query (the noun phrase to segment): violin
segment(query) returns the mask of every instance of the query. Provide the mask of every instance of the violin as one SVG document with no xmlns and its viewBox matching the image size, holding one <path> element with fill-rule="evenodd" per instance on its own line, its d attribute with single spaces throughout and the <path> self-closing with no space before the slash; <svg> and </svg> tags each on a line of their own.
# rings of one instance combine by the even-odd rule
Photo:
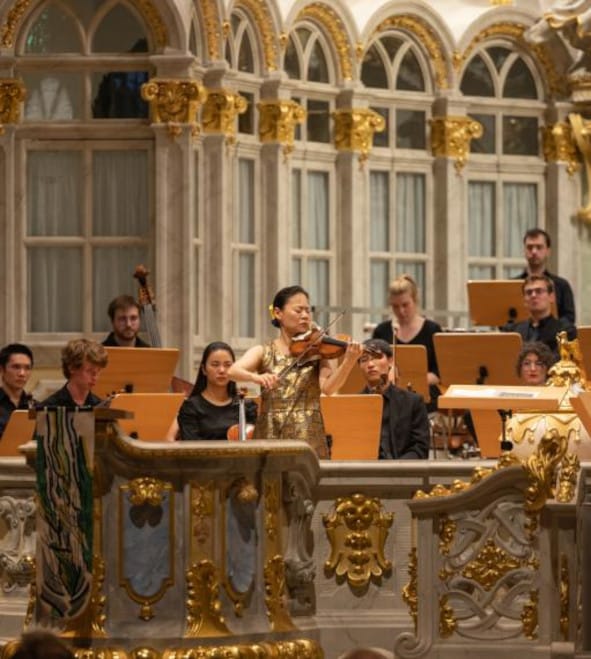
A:
<svg viewBox="0 0 591 659">
<path fill-rule="evenodd" d="M 305 358 L 301 363 L 322 359 L 333 359 L 341 357 L 346 352 L 347 348 L 351 341 L 351 337 L 344 334 L 339 334 L 333 337 L 328 335 L 320 328 L 315 327 L 302 334 L 292 337 L 290 348 L 290 352 L 292 356 Z M 363 347 L 363 352 L 374 356 L 378 356 L 381 354 L 369 348 Z"/>
</svg>

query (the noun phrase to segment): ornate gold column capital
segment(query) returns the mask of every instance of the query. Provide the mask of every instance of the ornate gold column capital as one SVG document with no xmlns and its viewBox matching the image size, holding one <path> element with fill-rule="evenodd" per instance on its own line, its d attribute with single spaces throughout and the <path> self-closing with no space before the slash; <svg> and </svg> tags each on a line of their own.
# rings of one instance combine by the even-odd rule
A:
<svg viewBox="0 0 591 659">
<path fill-rule="evenodd" d="M 259 129 L 259 138 L 262 144 L 277 143 L 281 144 L 286 155 L 293 150 L 295 131 L 296 125 L 303 122 L 306 116 L 306 110 L 294 100 L 272 99 L 260 101 L 257 105 L 260 114 Z"/>
<path fill-rule="evenodd" d="M 469 117 L 448 115 L 450 116 L 439 116 L 431 118 L 431 142 L 432 154 L 436 157 L 447 157 L 455 159 L 455 168 L 459 174 L 465 165 L 469 155 L 470 143 L 473 138 L 480 138 L 483 133 L 483 127 L 479 122 Z"/>
<path fill-rule="evenodd" d="M 578 155 L 571 125 L 567 122 L 557 122 L 557 123 L 543 127 L 543 151 L 546 162 L 567 162 L 567 172 L 571 176 L 580 169 L 580 161 Z"/>
<path fill-rule="evenodd" d="M 586 205 L 578 210 L 577 214 L 577 218 L 584 223 L 591 224 L 591 146 L 591 120 L 586 119 L 576 112 L 569 114 L 569 122 L 572 129 L 572 135 L 578 149 L 583 157 L 587 185 L 586 200 Z"/>
<path fill-rule="evenodd" d="M 170 135 L 175 137 L 181 134 L 181 124 L 189 124 L 192 128 L 192 134 L 197 135 L 200 129 L 197 120 L 197 113 L 200 105 L 204 102 L 206 95 L 205 88 L 193 79 L 174 79 L 154 78 L 142 85 L 141 94 L 143 99 L 150 103 L 151 122 L 157 124 L 162 123 L 167 125 Z"/>
<path fill-rule="evenodd" d="M 382 132 L 385 128 L 385 121 L 383 117 L 371 109 L 363 108 L 349 108 L 338 110 L 332 114 L 335 121 L 335 146 L 338 151 L 354 151 L 359 153 L 361 162 L 366 160 L 371 149 L 374 132 Z"/>
<path fill-rule="evenodd" d="M 0 79 L 0 135 L 4 133 L 4 124 L 16 124 L 20 122 L 21 116 L 21 102 L 26 98 L 26 90 L 24 84 L 21 80 L 9 78 L 7 79 Z"/>
<path fill-rule="evenodd" d="M 247 111 L 248 104 L 247 99 L 239 94 L 232 91 L 220 88 L 215 89 L 207 90 L 207 98 L 204 104 L 202 112 L 202 125 L 204 133 L 223 133 L 228 142 L 234 142 L 236 134 L 236 116 Z"/>
</svg>

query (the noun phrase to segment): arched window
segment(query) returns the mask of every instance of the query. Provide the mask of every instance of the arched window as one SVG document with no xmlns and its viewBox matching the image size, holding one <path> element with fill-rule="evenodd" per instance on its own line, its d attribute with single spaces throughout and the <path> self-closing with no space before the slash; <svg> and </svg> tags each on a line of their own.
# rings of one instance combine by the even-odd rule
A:
<svg viewBox="0 0 591 659">
<path fill-rule="evenodd" d="M 525 231 L 534 226 L 543 226 L 544 163 L 540 151 L 539 133 L 545 110 L 540 76 L 525 53 L 501 43 L 483 46 L 467 63 L 461 77 L 460 89 L 466 98 L 470 115 L 484 126 L 482 138 L 472 140 L 467 196 L 468 238 L 468 277 L 474 279 L 501 278 L 515 275 L 523 269 L 522 238 Z M 478 174 L 471 172 L 471 165 L 478 168 Z"/>
<path fill-rule="evenodd" d="M 38 338 L 55 333 L 103 332 L 110 326 L 105 312 L 110 299 L 123 292 L 134 293 L 130 264 L 151 261 L 153 230 L 151 189 L 152 137 L 147 125 L 148 106 L 140 97 L 141 86 L 149 77 L 150 38 L 141 17 L 130 3 L 113 0 L 93 4 L 51 0 L 40 5 L 24 23 L 17 41 L 16 68 L 27 89 L 23 128 L 36 139 L 21 138 L 25 157 L 25 173 L 21 191 L 20 221 L 25 229 L 23 258 L 27 279 L 26 331 Z M 108 139 L 100 138 L 100 124 L 109 119 Z M 117 54 L 117 71 L 113 71 L 113 54 Z M 129 138 L 130 130 L 135 131 L 134 139 Z"/>
</svg>

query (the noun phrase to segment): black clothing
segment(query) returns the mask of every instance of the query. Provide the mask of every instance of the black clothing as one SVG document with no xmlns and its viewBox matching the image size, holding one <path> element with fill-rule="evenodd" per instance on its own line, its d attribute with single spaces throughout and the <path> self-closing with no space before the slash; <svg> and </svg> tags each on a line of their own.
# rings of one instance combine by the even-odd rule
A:
<svg viewBox="0 0 591 659">
<path fill-rule="evenodd" d="M 74 409 L 80 406 L 73 399 L 66 385 L 52 394 L 38 405 L 40 407 L 61 406 L 70 409 Z M 90 391 L 84 402 L 83 406 L 94 407 L 101 403 L 101 399 L 96 396 Z"/>
<path fill-rule="evenodd" d="M 22 391 L 18 405 L 16 407 L 4 389 L 0 386 L 0 439 L 3 434 L 11 414 L 17 409 L 28 409 L 30 397 L 26 392 Z"/>
<path fill-rule="evenodd" d="M 226 439 L 227 430 L 232 426 L 239 423 L 239 399 L 235 398 L 230 403 L 220 406 L 210 403 L 199 393 L 184 401 L 178 413 L 178 420 L 181 440 L 199 440 Z M 245 411 L 246 421 L 252 424 L 256 421 L 257 411 L 256 403 L 251 400 L 245 400 Z"/>
<path fill-rule="evenodd" d="M 576 328 L 565 320 L 560 320 L 551 315 L 539 320 L 538 325 L 534 325 L 532 319 L 513 324 L 509 323 L 502 327 L 501 330 L 507 332 L 517 332 L 521 335 L 524 342 L 540 341 L 548 346 L 552 351 L 558 360 L 558 350 L 556 336 L 560 331 L 566 331 L 569 341 L 576 338 Z"/>
<path fill-rule="evenodd" d="M 427 356 L 427 370 L 439 377 L 439 373 L 433 338 L 434 334 L 442 331 L 441 325 L 429 319 L 425 319 L 423 325 L 417 334 L 409 341 L 405 342 L 396 337 L 396 345 L 422 345 L 426 348 Z M 388 344 L 394 344 L 394 339 L 393 330 L 391 321 L 384 321 L 376 326 L 371 337 L 385 340 Z M 440 394 L 440 388 L 436 385 L 432 383 L 429 387 L 430 401 L 427 406 L 428 412 L 437 411 L 437 399 Z"/>
<path fill-rule="evenodd" d="M 430 430 L 426 407 L 420 395 L 398 388 L 391 384 L 382 394 L 384 399 L 383 404 L 379 459 L 427 459 L 430 443 Z M 370 393 L 369 388 L 365 388 L 363 393 Z"/>
<path fill-rule="evenodd" d="M 115 336 L 113 331 L 103 340 L 102 344 L 103 346 L 116 347 L 122 347 L 116 341 Z M 151 346 L 140 338 L 140 337 L 136 335 L 134 347 L 139 348 L 150 348 Z"/>
<path fill-rule="evenodd" d="M 556 302 L 556 306 L 559 319 L 568 323 L 574 325 L 576 321 L 576 316 L 574 298 L 571 286 L 567 280 L 554 274 L 550 274 L 546 269 L 542 274 L 551 279 L 553 283 Z M 512 278 L 514 279 L 526 279 L 529 274 L 525 269 L 521 274 Z"/>
</svg>

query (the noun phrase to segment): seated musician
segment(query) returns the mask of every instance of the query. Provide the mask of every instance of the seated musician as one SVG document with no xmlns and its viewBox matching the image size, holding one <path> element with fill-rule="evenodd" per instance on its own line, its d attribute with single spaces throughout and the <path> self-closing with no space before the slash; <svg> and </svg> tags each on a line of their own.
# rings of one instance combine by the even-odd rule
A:
<svg viewBox="0 0 591 659">
<path fill-rule="evenodd" d="M 0 389 L 0 439 L 11 415 L 16 409 L 27 409 L 31 398 L 25 391 L 25 387 L 31 375 L 33 364 L 33 354 L 29 347 L 23 344 L 14 343 L 6 346 L 0 350 L 0 375 L 2 379 L 2 385 Z"/>
<path fill-rule="evenodd" d="M 545 343 L 537 342 L 530 342 L 523 345 L 520 351 L 517 359 L 516 368 L 517 374 L 524 385 L 535 386 L 543 386 L 546 382 L 548 372 L 550 368 L 556 360 L 552 352 Z"/>
<path fill-rule="evenodd" d="M 77 407 L 86 406 L 94 407 L 101 403 L 101 399 L 94 395 L 91 390 L 95 386 L 101 370 L 107 365 L 108 359 L 107 352 L 101 344 L 85 339 L 72 339 L 62 351 L 62 371 L 67 380 L 66 384 L 60 389 L 41 402 L 41 407 L 60 406 L 72 409 Z"/>
<path fill-rule="evenodd" d="M 384 399 L 379 454 L 379 459 L 427 459 L 430 443 L 430 430 L 426 407 L 420 395 L 397 387 L 393 382 L 394 367 L 392 345 L 381 339 L 369 339 L 363 344 L 366 349 L 358 360 L 359 365 L 367 383 L 363 393 L 381 393 Z"/>
<path fill-rule="evenodd" d="M 576 338 L 576 328 L 564 319 L 559 319 L 552 315 L 552 303 L 555 299 L 554 290 L 554 285 L 551 279 L 544 275 L 532 275 L 526 278 L 522 286 L 525 306 L 530 316 L 528 320 L 515 323 L 509 323 L 502 327 L 502 331 L 518 332 L 526 342 L 539 341 L 547 345 L 555 355 L 556 360 L 558 357 L 556 336 L 561 331 L 566 331 L 570 340 Z"/>
<path fill-rule="evenodd" d="M 112 300 L 108 307 L 108 313 L 112 326 L 112 330 L 108 336 L 103 340 L 102 345 L 113 347 L 137 347 L 146 348 L 151 346 L 138 336 L 141 322 L 140 317 L 140 306 L 132 296 L 128 295 L 120 295 Z"/>
<path fill-rule="evenodd" d="M 231 347 L 223 342 L 212 342 L 205 348 L 199 368 L 195 384 L 189 397 L 182 405 L 177 416 L 178 430 L 178 438 L 182 440 L 195 440 L 226 439 L 228 429 L 239 423 L 239 400 L 235 382 L 231 381 L 228 374 L 230 367 L 235 361 L 235 356 Z M 257 407 L 254 401 L 249 400 L 245 402 L 246 422 L 252 424 L 256 421 Z M 168 434 L 168 439 L 174 439 L 176 434 L 174 424 Z"/>
</svg>

